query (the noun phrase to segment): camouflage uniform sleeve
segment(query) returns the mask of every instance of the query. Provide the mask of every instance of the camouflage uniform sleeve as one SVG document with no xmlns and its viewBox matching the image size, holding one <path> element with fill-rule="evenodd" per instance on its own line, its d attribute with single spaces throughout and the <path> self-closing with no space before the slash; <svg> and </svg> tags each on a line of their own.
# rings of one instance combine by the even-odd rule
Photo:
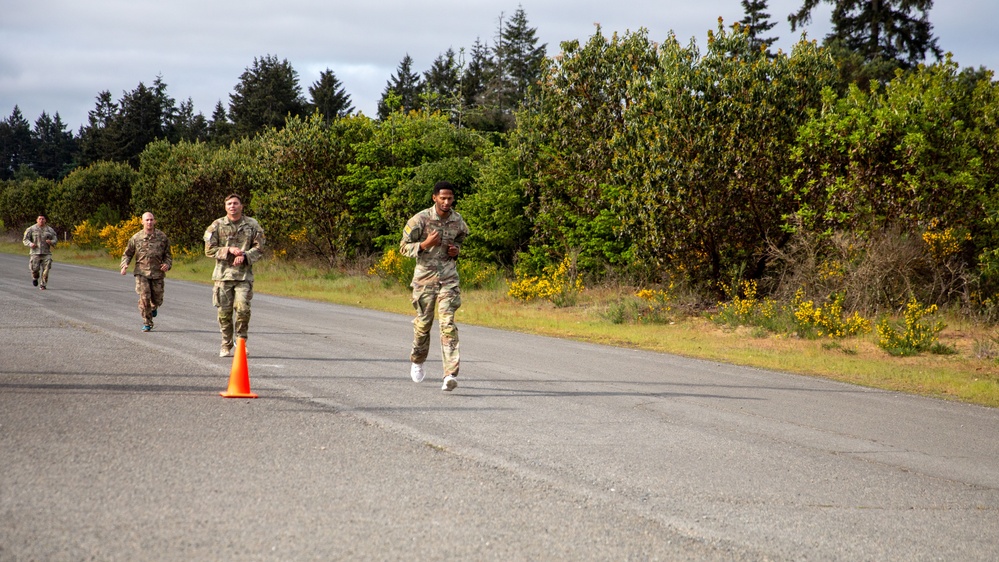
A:
<svg viewBox="0 0 999 562">
<path fill-rule="evenodd" d="M 414 258 L 418 257 L 420 253 L 420 243 L 424 237 L 423 234 L 423 225 L 418 214 L 409 220 L 404 228 L 399 250 L 401 255 Z"/>
<path fill-rule="evenodd" d="M 58 235 L 54 229 L 50 227 L 46 227 L 46 230 L 44 234 L 44 237 L 49 246 L 52 247 L 56 245 L 58 241 Z"/>
<path fill-rule="evenodd" d="M 165 246 L 163 263 L 166 264 L 168 269 L 172 269 L 172 250 L 170 244 L 169 238 L 163 233 L 163 241 Z"/>
<path fill-rule="evenodd" d="M 260 260 L 263 256 L 263 250 L 265 243 L 265 236 L 262 228 L 257 221 L 253 220 L 252 224 L 253 228 L 253 237 L 250 246 L 245 252 L 246 260 L 247 264 L 251 265 Z"/>
<path fill-rule="evenodd" d="M 219 222 L 216 220 L 209 226 L 204 235 L 205 249 L 205 256 L 216 259 L 227 259 L 228 251 L 225 247 L 220 247 L 218 233 L 218 228 Z"/>
<path fill-rule="evenodd" d="M 127 244 L 126 248 L 123 254 L 119 265 L 119 269 L 126 269 L 135 253 L 136 249 L 136 242 L 135 244 L 136 235 L 133 235 L 129 240 Z"/>
<path fill-rule="evenodd" d="M 32 235 L 32 227 L 28 227 L 24 232 L 22 241 L 24 246 L 29 246 L 33 243 L 31 233 Z"/>
<path fill-rule="evenodd" d="M 460 248 L 469 233 L 469 229 L 466 223 L 463 218 L 459 215 L 460 221 L 459 230 L 455 237 L 455 245 Z"/>
</svg>

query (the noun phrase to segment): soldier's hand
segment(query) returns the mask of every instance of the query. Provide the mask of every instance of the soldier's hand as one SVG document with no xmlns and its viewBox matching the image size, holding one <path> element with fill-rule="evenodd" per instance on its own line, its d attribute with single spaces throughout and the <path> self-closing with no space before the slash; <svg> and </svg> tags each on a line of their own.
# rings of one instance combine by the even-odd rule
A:
<svg viewBox="0 0 999 562">
<path fill-rule="evenodd" d="M 121 275 L 126 275 L 127 266 L 123 267 L 122 267 L 120 271 L 121 271 Z"/>
<path fill-rule="evenodd" d="M 441 237 L 441 232 L 438 230 L 431 230 L 426 239 L 421 243 L 421 247 L 425 250 L 436 246 L 440 243 Z"/>
</svg>

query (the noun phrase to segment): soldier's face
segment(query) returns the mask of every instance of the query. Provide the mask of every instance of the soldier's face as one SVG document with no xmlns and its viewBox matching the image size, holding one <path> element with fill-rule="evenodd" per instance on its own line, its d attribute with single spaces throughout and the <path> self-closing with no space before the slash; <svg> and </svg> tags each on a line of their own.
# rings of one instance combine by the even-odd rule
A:
<svg viewBox="0 0 999 562">
<path fill-rule="evenodd" d="M 152 214 L 147 213 L 143 215 L 142 219 L 142 223 L 144 228 L 147 232 L 151 232 L 156 224 L 156 220 Z"/>
<path fill-rule="evenodd" d="M 46 225 L 47 221 L 45 217 L 43 216 L 38 216 L 36 220 L 36 224 L 40 227 L 44 227 Z"/>
<path fill-rule="evenodd" d="M 228 218 L 234 220 L 238 220 L 242 214 L 243 206 L 240 200 L 235 197 L 233 197 L 225 201 L 225 207 Z"/>
<path fill-rule="evenodd" d="M 433 195 L 433 200 L 438 214 L 449 214 L 454 204 L 454 195 L 452 190 L 441 189 L 437 194 Z"/>
</svg>

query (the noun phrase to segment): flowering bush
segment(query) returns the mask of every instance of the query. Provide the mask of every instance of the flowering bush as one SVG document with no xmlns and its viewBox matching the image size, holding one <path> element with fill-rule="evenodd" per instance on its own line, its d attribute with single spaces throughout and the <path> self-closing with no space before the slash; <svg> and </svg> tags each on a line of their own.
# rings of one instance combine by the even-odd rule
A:
<svg viewBox="0 0 999 562">
<path fill-rule="evenodd" d="M 791 305 L 798 335 L 802 337 L 819 337 L 840 338 L 867 333 L 871 331 L 871 323 L 856 312 L 844 319 L 842 307 L 843 294 L 833 294 L 826 303 L 818 306 L 811 300 L 804 301 L 803 292 L 800 288 L 795 296 Z"/>
<path fill-rule="evenodd" d="M 380 277 L 386 286 L 398 283 L 404 285 L 410 285 L 415 265 L 414 260 L 403 260 L 403 256 L 395 249 L 389 249 L 384 252 L 380 260 L 369 268 L 368 275 Z"/>
<path fill-rule="evenodd" d="M 558 307 L 562 307 L 574 305 L 584 288 L 582 281 L 578 274 L 570 257 L 566 256 L 557 266 L 547 266 L 541 276 L 525 276 L 519 275 L 509 288 L 508 295 L 519 300 L 528 301 L 536 299 L 545 299 Z"/>
<path fill-rule="evenodd" d="M 459 260 L 458 265 L 458 270 L 462 287 L 467 289 L 483 287 L 498 278 L 500 273 L 498 266 L 491 263 L 485 263 L 475 260 Z"/>
<path fill-rule="evenodd" d="M 122 221 L 115 225 L 108 225 L 101 229 L 99 234 L 104 246 L 112 256 L 119 256 L 123 254 L 131 237 L 137 232 L 142 229 L 142 225 L 140 217 L 132 217 L 132 218 Z"/>
<path fill-rule="evenodd" d="M 644 289 L 637 292 L 635 296 L 642 300 L 644 306 L 638 310 L 638 321 L 642 322 L 657 323 L 667 323 L 673 320 L 673 309 L 672 302 L 675 298 L 671 291 L 675 288 L 672 282 L 666 290 L 660 290 Z"/>
<path fill-rule="evenodd" d="M 757 296 L 758 286 L 756 281 L 742 281 L 741 286 L 741 291 L 735 293 L 729 303 L 719 303 L 719 312 L 709 317 L 714 322 L 735 327 L 741 325 L 762 327 L 775 332 L 782 332 L 780 308 L 775 300 L 770 298 L 759 299 Z"/>
<path fill-rule="evenodd" d="M 948 228 L 941 230 L 937 230 L 938 222 L 935 218 L 921 236 L 930 253 L 936 260 L 941 262 L 961 252 L 963 242 L 969 241 L 971 237 L 969 232 L 956 230 L 953 228 Z"/>
<path fill-rule="evenodd" d="M 72 233 L 73 239 L 73 243 L 78 247 L 82 249 L 97 249 L 101 247 L 102 243 L 100 235 L 100 230 L 88 220 L 84 220 L 83 222 L 75 226 Z"/>
<path fill-rule="evenodd" d="M 918 303 L 917 299 L 913 298 L 908 302 L 904 315 L 904 327 L 896 326 L 887 318 L 882 319 L 877 325 L 878 345 L 890 354 L 900 356 L 914 355 L 927 350 L 943 352 L 946 348 L 939 346 L 938 336 L 945 326 L 942 320 L 931 323 L 924 319 L 938 310 L 936 305 L 924 306 Z"/>
</svg>

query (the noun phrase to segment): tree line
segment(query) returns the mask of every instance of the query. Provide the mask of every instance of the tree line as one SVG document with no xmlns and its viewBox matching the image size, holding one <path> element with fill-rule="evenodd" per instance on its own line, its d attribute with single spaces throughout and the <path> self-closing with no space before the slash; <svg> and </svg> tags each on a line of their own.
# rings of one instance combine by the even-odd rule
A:
<svg viewBox="0 0 999 562">
<path fill-rule="evenodd" d="M 835 12 L 833 32 L 822 42 L 800 40 L 789 53 L 771 52 L 765 0 L 743 0 L 746 18 L 726 29 L 720 21 L 703 51 L 672 36 L 654 43 L 644 31 L 606 36 L 600 28 L 586 42 L 566 41 L 553 59 L 542 57 L 521 9 L 501 30 L 510 34 L 486 57 L 462 66 L 450 50 L 419 80 L 407 56 L 385 88 L 377 119 L 351 114 L 350 109 L 318 111 L 268 113 L 254 104 L 254 81 L 265 67 L 281 67 L 287 79 L 291 67 L 269 56 L 254 62 L 230 100 L 246 101 L 246 114 L 226 110 L 227 143 L 183 135 L 193 129 L 178 126 L 149 141 L 134 156 L 103 159 L 77 167 L 61 180 L 34 176 L 5 181 L 0 199 L 0 220 L 10 227 L 31 221 L 41 200 L 55 225 L 68 230 L 84 222 L 107 224 L 150 209 L 180 245 L 198 246 L 204 227 L 218 214 L 221 198 L 231 190 L 248 194 L 248 209 L 266 225 L 273 249 L 283 255 L 319 258 L 333 265 L 393 248 L 406 217 L 429 204 L 429 188 L 445 178 L 459 186 L 459 210 L 473 229 L 462 255 L 467 262 L 498 263 L 522 275 L 535 274 L 569 257 L 579 273 L 597 281 L 611 279 L 639 284 L 681 283 L 709 299 L 732 293 L 746 279 L 775 295 L 837 296 L 848 308 L 874 310 L 897 308 L 910 299 L 992 311 L 999 286 L 998 197 L 999 92 L 989 69 L 961 69 L 947 56 L 929 65 L 922 59 L 938 51 L 924 16 L 932 2 L 838 2 L 837 8 L 863 11 L 891 5 L 894 23 Z M 819 0 L 807 0 L 796 15 L 801 23 Z M 167 102 L 156 84 L 140 97 Z M 487 70 L 475 88 L 466 89 L 468 75 Z M 854 40 L 858 28 L 869 30 L 868 41 Z M 914 44 L 896 34 L 910 28 Z"/>
<path fill-rule="evenodd" d="M 195 111 L 191 98 L 179 103 L 169 95 L 164 78 L 158 75 L 149 87 L 141 82 L 116 101 L 109 91 L 100 92 L 86 122 L 74 136 L 58 114 L 43 113 L 32 126 L 16 105 L 8 118 L 0 122 L 0 180 L 34 176 L 59 180 L 75 168 L 103 161 L 125 162 L 137 169 L 141 152 L 154 140 L 204 142 L 220 146 L 274 128 L 282 128 L 287 117 L 304 117 L 316 112 L 329 121 L 355 113 L 351 98 L 331 68 L 324 70 L 304 95 L 296 69 L 286 60 L 270 54 L 257 58 L 240 76 L 226 106 L 219 100 L 209 118 Z M 449 49 L 435 59 L 428 70 L 421 74 L 414 71 L 412 58 L 406 54 L 389 80 L 378 104 L 378 119 L 384 119 L 390 112 L 422 109 L 445 113 L 458 125 L 502 134 L 514 127 L 514 112 L 526 97 L 529 86 L 538 80 L 546 46 L 539 43 L 522 7 L 508 20 L 501 16 L 493 47 L 477 40 L 468 54 Z"/>
</svg>

